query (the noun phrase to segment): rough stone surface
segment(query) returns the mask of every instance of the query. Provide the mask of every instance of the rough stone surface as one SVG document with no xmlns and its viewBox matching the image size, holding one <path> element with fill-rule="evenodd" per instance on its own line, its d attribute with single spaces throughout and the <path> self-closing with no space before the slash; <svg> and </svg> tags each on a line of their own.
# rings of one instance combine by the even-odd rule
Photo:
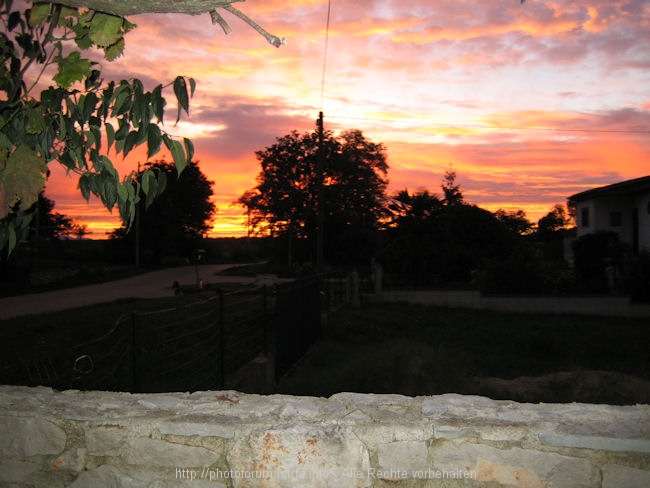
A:
<svg viewBox="0 0 650 488">
<path fill-rule="evenodd" d="M 517 447 L 502 449 L 480 444 L 469 444 L 465 442 L 447 441 L 435 451 L 433 464 L 440 470 L 452 471 L 460 467 L 477 472 L 477 481 L 495 482 L 501 485 L 525 488 L 543 488 L 549 485 L 564 488 L 587 488 L 593 486 L 595 473 L 589 463 L 583 459 L 571 458 L 554 453 L 522 449 Z"/>
<path fill-rule="evenodd" d="M 0 485 L 13 488 L 88 487 L 144 487 L 148 488 L 187 487 L 384 487 L 389 486 L 451 488 L 537 487 L 554 488 L 633 488 L 650 486 L 650 405 L 624 407 L 580 404 L 526 404 L 453 394 L 425 397 L 340 393 L 330 398 L 249 395 L 234 391 L 211 391 L 190 393 L 142 394 L 67 391 L 57 392 L 47 388 L 0 386 Z"/>
<path fill-rule="evenodd" d="M 106 488 L 142 488 L 146 487 L 147 483 L 135 479 L 122 473 L 112 466 L 104 465 L 94 469 L 82 472 L 70 486 L 70 488 L 95 488 L 99 487 Z"/>
<path fill-rule="evenodd" d="M 87 450 L 84 448 L 79 448 L 66 451 L 54 460 L 52 467 L 57 470 L 79 472 L 85 469 L 87 465 Z"/>
<path fill-rule="evenodd" d="M 387 477 L 387 479 L 398 479 L 402 478 L 401 473 L 406 472 L 408 477 L 411 477 L 413 472 L 425 470 L 429 467 L 428 460 L 428 451 L 426 443 L 421 441 L 398 441 L 379 445 L 377 450 L 378 460 L 378 469 L 395 475 Z"/>
<path fill-rule="evenodd" d="M 95 455 L 109 455 L 114 456 L 118 455 L 121 447 L 126 441 L 128 432 L 126 428 L 122 427 L 104 426 L 100 425 L 85 428 L 85 432 L 86 446 L 90 454 Z"/>
<path fill-rule="evenodd" d="M 603 467 L 603 479 L 602 488 L 646 488 L 650 487 L 650 472 L 638 469 L 631 468 L 626 466 L 614 465 L 609 464 Z"/>
<path fill-rule="evenodd" d="M 27 457 L 37 455 L 58 454 L 62 452 L 65 446 L 66 436 L 64 431 L 52 422 L 39 418 L 27 417 L 1 416 L 0 421 L 0 455 L 10 457 L 18 456 Z"/>
<path fill-rule="evenodd" d="M 303 486 L 320 487 L 338 487 L 344 485 L 352 487 L 361 487 L 370 486 L 367 479 L 356 480 L 346 475 L 353 472 L 366 475 L 370 466 L 367 449 L 354 434 L 337 425 L 318 425 L 298 423 L 277 428 L 267 429 L 252 433 L 238 441 L 228 455 L 228 462 L 232 471 L 252 474 L 256 479 L 235 478 L 234 487 L 274 486 L 283 487 Z"/>
<path fill-rule="evenodd" d="M 13 482 L 16 483 L 29 479 L 31 475 L 37 472 L 40 468 L 38 464 L 18 461 L 9 461 L 5 462 L 0 462 L 0 482 L 7 483 Z"/>
<path fill-rule="evenodd" d="M 235 417 L 201 414 L 197 415 L 185 415 L 166 420 L 162 420 L 156 423 L 155 427 L 159 430 L 161 434 L 168 434 L 186 436 L 215 437 L 225 438 L 229 439 L 234 437 L 235 433 L 235 427 L 238 419 Z"/>
<path fill-rule="evenodd" d="M 194 467 L 209 466 L 217 460 L 217 454 L 205 448 L 178 444 L 158 440 L 143 438 L 137 438 L 135 439 L 129 439 L 123 457 L 128 464 L 134 464 L 150 466 L 159 466 L 164 467 L 177 466 Z"/>
<path fill-rule="evenodd" d="M 540 439 L 543 443 L 551 446 L 562 447 L 571 447 L 613 451 L 622 451 L 650 453 L 650 439 L 625 439 L 601 436 L 589 436 L 565 434 L 541 434 Z"/>
</svg>

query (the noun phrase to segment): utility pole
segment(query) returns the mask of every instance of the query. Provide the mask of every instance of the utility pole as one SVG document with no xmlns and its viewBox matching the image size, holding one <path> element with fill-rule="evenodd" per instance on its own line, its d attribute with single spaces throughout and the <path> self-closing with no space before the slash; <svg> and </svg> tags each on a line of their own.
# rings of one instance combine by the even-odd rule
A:
<svg viewBox="0 0 650 488">
<path fill-rule="evenodd" d="M 323 113 L 321 110 L 317 121 L 318 133 L 318 153 L 317 176 L 317 189 L 318 193 L 317 208 L 317 257 L 316 255 L 318 273 L 322 274 L 324 270 L 324 219 L 325 213 L 324 190 L 324 175 L 325 161 L 324 138 Z"/>
</svg>

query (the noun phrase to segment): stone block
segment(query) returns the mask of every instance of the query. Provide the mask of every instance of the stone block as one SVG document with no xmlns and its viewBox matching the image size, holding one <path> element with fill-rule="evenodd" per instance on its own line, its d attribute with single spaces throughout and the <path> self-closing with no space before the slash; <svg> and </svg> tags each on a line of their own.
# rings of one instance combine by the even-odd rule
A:
<svg viewBox="0 0 650 488">
<path fill-rule="evenodd" d="M 206 448 L 179 444 L 159 440 L 144 438 L 135 438 L 128 440 L 125 451 L 122 456 L 128 464 L 137 465 L 168 467 L 182 466 L 183 467 L 201 467 L 208 466 L 217 461 L 219 455 Z"/>
<path fill-rule="evenodd" d="M 631 452 L 650 453 L 650 439 L 634 438 L 620 438 L 595 435 L 580 435 L 561 433 L 543 433 L 538 436 L 541 443 L 556 447 L 563 447 L 582 448 L 596 450 L 624 452 Z"/>
<path fill-rule="evenodd" d="M 372 485 L 368 478 L 369 456 L 366 448 L 353 432 L 339 425 L 331 425 L 296 423 L 257 431 L 237 440 L 227 457 L 231 471 L 240 476 L 233 476 L 233 484 L 234 488 L 247 487 L 296 487 L 301 486 L 318 487 L 367 487 Z"/>
<path fill-rule="evenodd" d="M 500 449 L 486 445 L 452 441 L 436 445 L 433 451 L 433 464 L 437 469 L 452 472 L 459 469 L 475 472 L 477 481 L 492 482 L 502 485 L 524 488 L 542 488 L 546 487 L 563 488 L 592 488 L 598 475 L 587 460 L 568 457 L 559 454 L 518 448 Z"/>
<path fill-rule="evenodd" d="M 646 488 L 650 487 L 650 471 L 642 470 L 619 465 L 608 464 L 604 466 L 602 470 L 603 476 L 602 488 Z"/>
<path fill-rule="evenodd" d="M 49 421 L 38 417 L 26 417 L 0 416 L 0 456 L 5 457 L 18 457 L 22 458 L 37 455 L 54 455 L 59 454 L 64 450 L 66 439 L 66 434 L 60 427 Z"/>
<path fill-rule="evenodd" d="M 407 472 L 407 478 L 414 472 L 428 469 L 428 451 L 426 442 L 416 441 L 399 441 L 379 445 L 377 450 L 379 470 L 397 473 Z M 399 474 L 394 477 L 388 477 L 388 479 L 402 479 L 403 475 Z"/>
<path fill-rule="evenodd" d="M 162 434 L 186 436 L 217 437 L 228 439 L 233 438 L 235 433 L 236 428 L 240 420 L 236 417 L 220 415 L 196 414 L 190 414 L 158 421 L 154 426 Z"/>
<path fill-rule="evenodd" d="M 95 469 L 81 472 L 74 482 L 69 485 L 69 488 L 95 488 L 99 487 L 106 488 L 145 488 L 148 483 L 133 478 L 122 473 L 113 466 L 103 465 Z"/>
<path fill-rule="evenodd" d="M 125 442 L 127 438 L 127 429 L 123 427 L 111 426 L 90 426 L 85 429 L 86 447 L 90 455 L 118 455 L 121 447 Z"/>
<path fill-rule="evenodd" d="M 0 486 L 3 486 L 9 483 L 18 483 L 25 482 L 25 480 L 35 473 L 39 471 L 39 464 L 24 462 L 14 461 L 16 462 L 8 461 L 0 462 Z"/>
<path fill-rule="evenodd" d="M 79 472 L 85 469 L 87 464 L 87 457 L 88 451 L 84 448 L 79 448 L 66 451 L 56 458 L 52 465 L 55 470 Z"/>
</svg>

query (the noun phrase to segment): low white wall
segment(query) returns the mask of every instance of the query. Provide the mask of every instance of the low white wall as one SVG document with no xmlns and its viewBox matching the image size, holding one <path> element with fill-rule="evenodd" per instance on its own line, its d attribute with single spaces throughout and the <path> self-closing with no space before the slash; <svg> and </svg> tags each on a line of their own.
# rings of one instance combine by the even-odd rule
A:
<svg viewBox="0 0 650 488">
<path fill-rule="evenodd" d="M 461 290 L 382 290 L 380 300 L 387 301 L 416 303 L 428 305 L 470 308 L 514 312 L 555 313 L 563 313 L 589 315 L 629 317 L 650 317 L 650 304 L 631 304 L 628 297 L 601 297 L 585 296 L 563 297 L 525 296 L 484 296 L 479 291 Z"/>
<path fill-rule="evenodd" d="M 247 395 L 233 391 L 155 394 L 56 391 L 46 388 L 0 386 L 0 487 L 297 487 L 493 487 L 640 488 L 650 486 L 650 405 L 621 407 L 579 404 L 522 404 L 454 394 L 413 398 L 401 396 L 341 393 L 328 398 Z"/>
</svg>

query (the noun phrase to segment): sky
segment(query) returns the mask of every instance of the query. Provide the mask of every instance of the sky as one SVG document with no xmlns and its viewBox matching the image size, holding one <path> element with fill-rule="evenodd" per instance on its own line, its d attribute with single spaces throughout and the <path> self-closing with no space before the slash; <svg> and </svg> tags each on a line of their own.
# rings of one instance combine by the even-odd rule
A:
<svg viewBox="0 0 650 488">
<path fill-rule="evenodd" d="M 129 17 L 138 27 L 127 35 L 125 55 L 114 62 L 101 61 L 102 75 L 108 80 L 139 78 L 149 90 L 180 75 L 193 77 L 198 85 L 188 113 L 176 127 L 172 90 L 167 91 L 169 106 L 165 128 L 170 134 L 192 138 L 196 149 L 195 160 L 214 185 L 217 212 L 211 236 L 244 236 L 247 231 L 242 207 L 232 204 L 243 192 L 254 187 L 261 166 L 254 155 L 293 130 L 314 131 L 319 111 L 323 111 L 326 130 L 360 129 L 369 140 L 387 146 L 389 192 L 429 190 L 439 194 L 444 172 L 452 168 L 466 201 L 490 210 L 523 210 L 533 223 L 570 196 L 583 190 L 650 174 L 650 2 L 646 0 L 528 0 L 522 5 L 519 0 L 331 0 L 329 28 L 327 0 L 249 0 L 235 5 L 273 34 L 286 38 L 286 45 L 276 48 L 241 20 L 222 10 L 233 31 L 229 36 L 211 22 L 209 15 L 147 14 Z M 119 224 L 117 209 L 111 214 L 95 199 L 87 203 L 76 189 L 77 179 L 53 163 L 45 195 L 57 202 L 55 210 L 89 226 L 90 238 L 100 239 Z M 116 166 L 124 174 L 146 161 L 144 152 L 134 152 Z"/>
</svg>

